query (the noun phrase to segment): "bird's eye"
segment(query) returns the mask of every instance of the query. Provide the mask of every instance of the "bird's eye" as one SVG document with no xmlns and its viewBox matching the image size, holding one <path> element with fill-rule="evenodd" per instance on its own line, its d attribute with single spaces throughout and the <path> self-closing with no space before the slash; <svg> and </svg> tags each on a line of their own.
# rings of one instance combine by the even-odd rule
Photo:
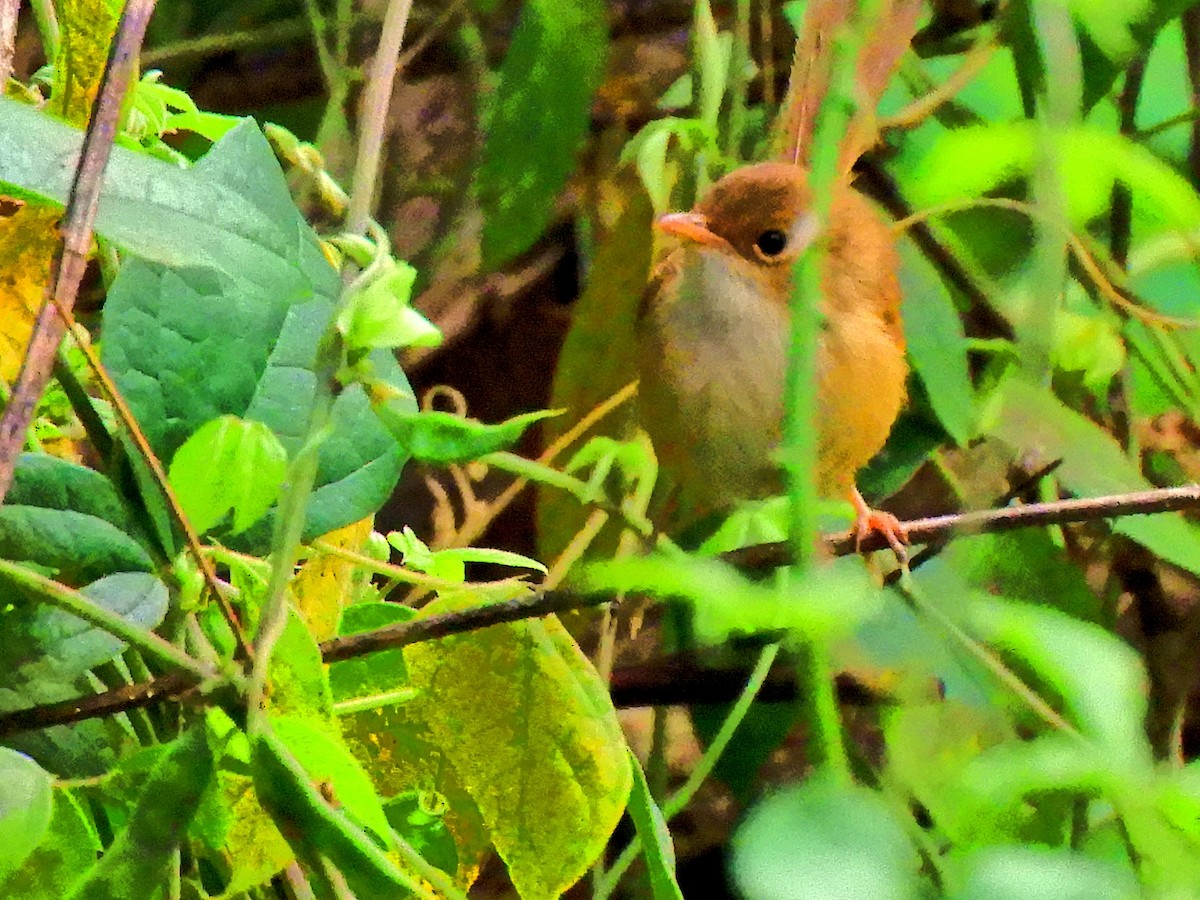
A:
<svg viewBox="0 0 1200 900">
<path fill-rule="evenodd" d="M 757 250 L 766 257 L 774 257 L 783 252 L 787 245 L 787 235 L 782 231 L 775 229 L 770 229 L 760 234 L 755 243 Z"/>
</svg>

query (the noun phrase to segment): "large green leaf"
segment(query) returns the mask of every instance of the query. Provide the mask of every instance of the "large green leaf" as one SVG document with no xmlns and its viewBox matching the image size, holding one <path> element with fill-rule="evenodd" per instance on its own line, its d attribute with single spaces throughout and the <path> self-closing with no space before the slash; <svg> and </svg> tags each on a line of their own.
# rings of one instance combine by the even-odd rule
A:
<svg viewBox="0 0 1200 900">
<path fill-rule="evenodd" d="M 453 766 L 458 780 L 474 800 L 521 896 L 552 898 L 577 881 L 600 855 L 623 813 L 631 785 L 631 773 L 622 735 L 604 683 L 558 621 L 554 618 L 496 626 L 474 633 L 405 648 L 412 684 L 418 693 L 404 708 L 420 718 L 437 746 Z M 432 614 L 462 607 L 463 602 L 441 598 L 423 609 Z"/>
<path fill-rule="evenodd" d="M 71 510 L 104 520 L 124 531 L 129 531 L 130 525 L 127 510 L 109 479 L 99 472 L 44 453 L 26 453 L 19 457 L 12 484 L 5 498 L 6 505 L 27 506 L 61 510 Z"/>
<path fill-rule="evenodd" d="M 109 293 L 104 310 L 102 357 L 158 454 L 167 460 L 194 430 L 224 413 L 267 423 L 291 453 L 299 447 L 311 408 L 317 343 L 327 327 L 340 286 L 337 274 L 323 256 L 316 236 L 292 204 L 283 175 L 260 129 L 249 119 L 231 131 L 189 170 L 116 148 L 109 164 L 96 222 L 97 232 L 129 253 Z M 377 421 L 360 387 L 343 391 L 334 407 L 333 430 L 322 445 L 317 485 L 309 504 L 305 536 L 310 538 L 357 520 L 376 510 L 390 494 L 406 456 Z M 0 184 L 7 190 L 64 203 L 70 188 L 71 161 L 78 150 L 82 133 L 20 104 L 0 99 Z M 372 354 L 376 376 L 392 385 L 416 408 L 406 381 L 389 352 Z M 242 536 L 241 542 L 260 550 L 267 544 L 271 515 Z"/>
<path fill-rule="evenodd" d="M 1171 166 L 1126 136 L 1094 126 L 1082 125 L 1049 133 L 1045 138 L 1057 159 L 1070 222 L 1077 228 L 1108 212 L 1115 183 L 1126 184 L 1137 199 L 1137 213 L 1160 230 L 1196 228 L 1200 223 L 1200 196 Z M 1021 121 L 986 124 L 943 132 L 926 153 L 907 183 L 912 201 L 919 207 L 980 197 L 997 190 L 1014 179 L 1031 176 L 1037 161 L 1041 136 L 1034 122 Z"/>
<path fill-rule="evenodd" d="M 522 6 L 521 17 L 499 73 L 500 80 L 491 109 L 477 187 L 484 214 L 482 249 L 484 265 L 492 269 L 528 249 L 544 230 L 551 217 L 554 201 L 575 166 L 574 154 L 589 128 L 592 96 L 602 80 L 607 48 L 606 8 L 600 0 L 576 0 L 567 4 L 553 0 L 530 0 Z"/>
<path fill-rule="evenodd" d="M 1129 869 L 1067 850 L 1027 845 L 982 847 L 965 854 L 954 854 L 946 861 L 951 887 L 946 895 L 956 900 L 1103 900 L 1132 900 L 1145 896 L 1139 887 L 1136 876 Z"/>
<path fill-rule="evenodd" d="M 80 512 L 26 506 L 6 505 L 0 509 L 0 558 L 33 563 L 53 570 L 58 580 L 76 586 L 116 572 L 151 571 L 153 562 L 141 546 L 117 527 L 102 519 Z"/>
<path fill-rule="evenodd" d="M 71 615 L 25 597 L 9 597 L 0 632 L 0 712 L 14 711 L 38 704 L 66 700 L 90 691 L 83 674 L 118 655 L 125 646 L 121 641 Z M 7 738 L 5 742 L 33 756 L 45 767 L 63 777 L 94 775 L 105 768 L 124 733 L 117 718 L 39 730 Z M 149 573 L 127 572 L 110 575 L 83 587 L 80 592 L 96 603 L 134 623 L 149 629 L 157 627 L 167 612 L 167 587 Z"/>
</svg>

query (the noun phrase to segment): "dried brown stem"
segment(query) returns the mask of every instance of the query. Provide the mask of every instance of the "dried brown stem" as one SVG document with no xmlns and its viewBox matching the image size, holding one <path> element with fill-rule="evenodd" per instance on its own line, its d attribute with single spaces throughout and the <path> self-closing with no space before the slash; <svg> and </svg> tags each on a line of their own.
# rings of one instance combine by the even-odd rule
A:
<svg viewBox="0 0 1200 900">
<path fill-rule="evenodd" d="M 68 324 L 59 312 L 71 313 L 85 269 L 104 173 L 110 155 L 123 102 L 155 0 L 130 0 L 122 14 L 93 112 L 87 128 L 61 228 L 63 238 L 22 365 L 0 422 L 0 504 L 6 495 L 36 407 L 51 376 L 59 346 Z"/>
</svg>

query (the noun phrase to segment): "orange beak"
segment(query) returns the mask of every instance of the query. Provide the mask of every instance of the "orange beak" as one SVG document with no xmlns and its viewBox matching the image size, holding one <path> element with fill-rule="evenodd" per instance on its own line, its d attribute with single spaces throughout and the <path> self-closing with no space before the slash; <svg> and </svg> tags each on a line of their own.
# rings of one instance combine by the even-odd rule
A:
<svg viewBox="0 0 1200 900">
<path fill-rule="evenodd" d="M 682 212 L 663 215 L 655 223 L 655 227 L 664 233 L 703 245 L 710 246 L 723 246 L 726 242 L 709 229 L 707 218 L 701 214 L 693 212 Z"/>
</svg>

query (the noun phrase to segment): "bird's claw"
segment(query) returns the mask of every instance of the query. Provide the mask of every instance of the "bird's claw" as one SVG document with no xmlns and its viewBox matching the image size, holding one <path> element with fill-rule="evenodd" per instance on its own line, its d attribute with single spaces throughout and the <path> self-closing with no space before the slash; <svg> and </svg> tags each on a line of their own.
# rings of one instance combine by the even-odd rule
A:
<svg viewBox="0 0 1200 900">
<path fill-rule="evenodd" d="M 908 558 L 906 547 L 910 540 L 903 524 L 894 514 L 870 508 L 856 487 L 850 491 L 850 499 L 855 509 L 856 514 L 854 527 L 856 552 L 861 552 L 862 543 L 873 531 L 882 534 L 895 554 L 898 562 L 903 566 L 907 564 Z"/>
<path fill-rule="evenodd" d="M 879 510 L 867 509 L 864 513 L 860 513 L 856 518 L 854 527 L 856 552 L 860 552 L 863 541 L 873 532 L 881 533 L 901 564 L 906 563 L 908 558 L 906 546 L 909 542 L 903 523 L 893 514 Z"/>
</svg>

